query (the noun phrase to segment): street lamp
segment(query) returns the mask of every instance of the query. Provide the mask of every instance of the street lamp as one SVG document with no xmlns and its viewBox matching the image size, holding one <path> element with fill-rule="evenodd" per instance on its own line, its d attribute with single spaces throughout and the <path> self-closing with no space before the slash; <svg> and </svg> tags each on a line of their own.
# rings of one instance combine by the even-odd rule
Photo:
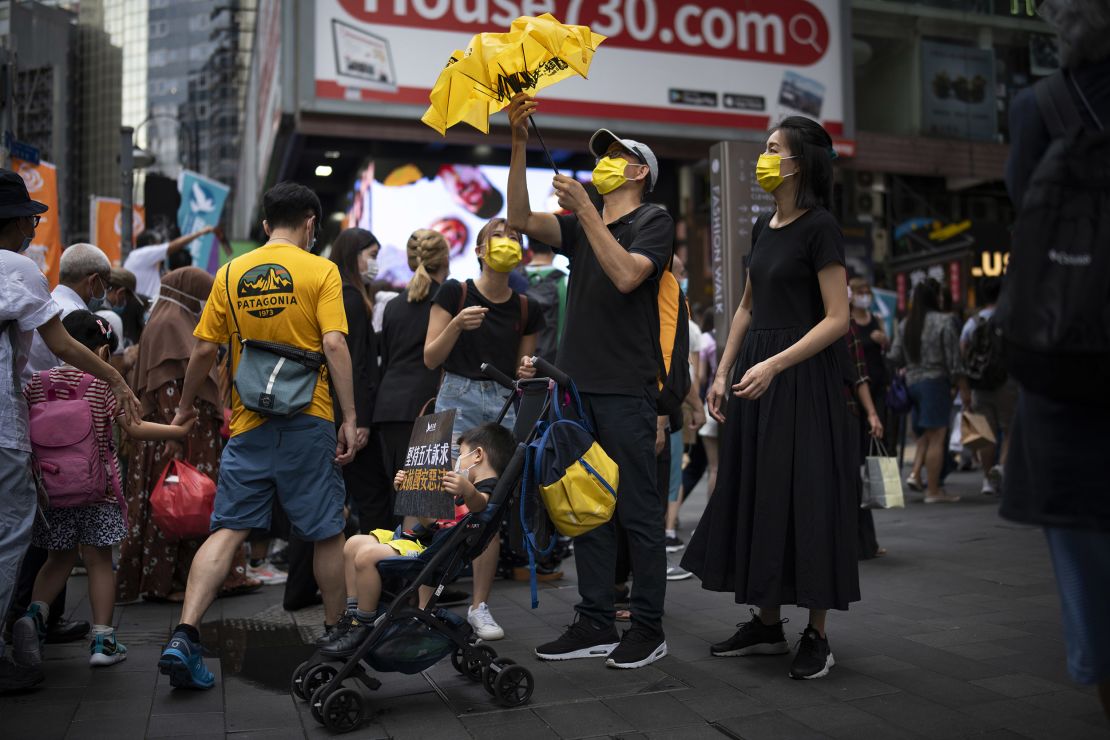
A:
<svg viewBox="0 0 1110 740">
<path fill-rule="evenodd" d="M 154 154 L 136 146 L 134 142 L 135 129 L 124 125 L 120 130 L 120 160 L 122 184 L 120 225 L 121 229 L 120 256 L 121 264 L 125 260 L 133 245 L 133 205 L 134 173 L 135 169 L 144 169 L 153 165 L 157 159 Z"/>
<path fill-rule="evenodd" d="M 158 160 L 152 152 L 139 148 L 136 142 L 136 135 L 143 126 L 155 119 L 167 119 L 187 128 L 191 135 L 190 165 L 194 171 L 198 169 L 199 151 L 198 127 L 196 121 L 190 123 L 169 114 L 152 113 L 135 127 L 124 126 L 120 128 L 121 139 L 120 160 L 122 184 L 121 211 L 121 236 L 120 255 L 121 263 L 133 247 L 133 224 L 134 170 L 150 168 Z"/>
</svg>

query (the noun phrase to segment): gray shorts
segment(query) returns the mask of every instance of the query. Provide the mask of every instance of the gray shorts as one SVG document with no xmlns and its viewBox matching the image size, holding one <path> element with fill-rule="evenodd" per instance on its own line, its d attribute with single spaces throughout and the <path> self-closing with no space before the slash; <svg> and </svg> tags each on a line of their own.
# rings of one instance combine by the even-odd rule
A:
<svg viewBox="0 0 1110 740">
<path fill-rule="evenodd" d="M 985 417 L 999 440 L 1010 432 L 1016 411 L 1018 392 L 1018 386 L 1014 380 L 1010 379 L 1002 386 L 993 390 L 972 390 L 972 411 Z"/>
</svg>

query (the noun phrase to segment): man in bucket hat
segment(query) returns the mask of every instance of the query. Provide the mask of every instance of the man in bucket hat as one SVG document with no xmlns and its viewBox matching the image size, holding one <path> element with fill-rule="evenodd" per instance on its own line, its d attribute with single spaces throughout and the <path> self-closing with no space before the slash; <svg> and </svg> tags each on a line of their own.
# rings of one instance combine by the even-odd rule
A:
<svg viewBox="0 0 1110 740">
<path fill-rule="evenodd" d="M 45 277 L 32 260 L 21 254 L 31 243 L 41 215 L 48 207 L 30 199 L 23 179 L 15 172 L 0 168 L 0 490 L 5 494 L 0 506 L 0 614 L 7 612 L 23 555 L 29 543 L 37 505 L 37 493 L 30 467 L 31 450 L 28 427 L 28 408 L 17 381 L 27 361 L 32 338 L 36 330 L 52 352 L 65 362 L 109 383 L 120 409 L 136 424 L 141 420 L 141 410 L 137 400 L 119 373 L 69 336 L 60 319 L 61 309 L 51 297 Z M 40 668 L 14 664 L 3 655 L 4 645 L 0 641 L 0 693 L 28 688 L 44 680 Z"/>
</svg>

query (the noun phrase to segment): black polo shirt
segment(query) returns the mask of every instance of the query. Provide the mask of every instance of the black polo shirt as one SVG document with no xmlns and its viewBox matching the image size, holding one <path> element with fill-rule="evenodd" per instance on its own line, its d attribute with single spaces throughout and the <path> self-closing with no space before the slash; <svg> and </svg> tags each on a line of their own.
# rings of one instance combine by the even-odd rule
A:
<svg viewBox="0 0 1110 740">
<path fill-rule="evenodd" d="M 631 293 L 622 294 L 605 273 L 576 215 L 558 215 L 562 242 L 556 249 L 570 259 L 570 268 L 563 338 L 557 363 L 575 382 L 584 393 L 636 395 L 655 391 L 658 372 L 658 329 L 657 308 L 658 279 L 671 259 L 674 241 L 674 222 L 665 209 L 646 204 L 608 225 L 610 233 L 629 252 L 646 256 L 654 266 L 654 273 Z M 644 208 L 650 209 L 632 241 L 633 219 Z"/>
</svg>

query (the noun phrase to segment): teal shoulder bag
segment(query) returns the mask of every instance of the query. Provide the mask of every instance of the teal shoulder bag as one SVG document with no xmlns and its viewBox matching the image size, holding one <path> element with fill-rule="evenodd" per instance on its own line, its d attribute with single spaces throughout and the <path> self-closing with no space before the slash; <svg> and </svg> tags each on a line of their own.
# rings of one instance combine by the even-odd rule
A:
<svg viewBox="0 0 1110 740">
<path fill-rule="evenodd" d="M 229 288 L 230 263 L 225 271 L 225 288 L 240 347 L 239 362 L 234 374 L 234 384 L 244 408 L 269 416 L 294 416 L 309 406 L 326 360 L 323 354 L 280 343 L 244 338 L 237 320 L 233 297 Z"/>
</svg>

